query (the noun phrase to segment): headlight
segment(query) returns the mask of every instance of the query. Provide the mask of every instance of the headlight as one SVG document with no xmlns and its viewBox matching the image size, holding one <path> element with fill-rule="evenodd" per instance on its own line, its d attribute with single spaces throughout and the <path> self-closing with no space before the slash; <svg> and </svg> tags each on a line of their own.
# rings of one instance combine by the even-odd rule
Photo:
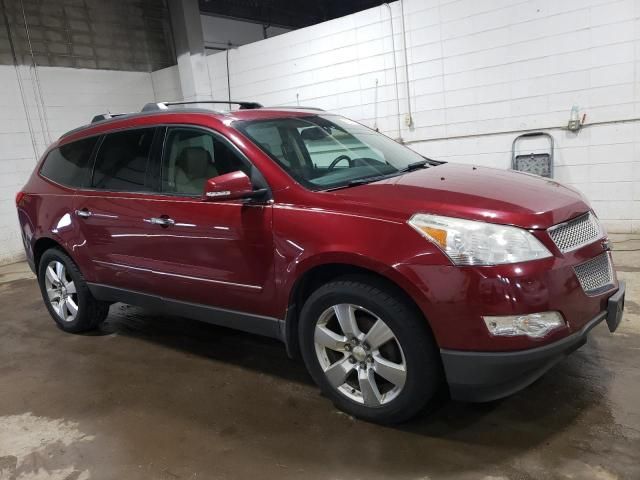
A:
<svg viewBox="0 0 640 480">
<path fill-rule="evenodd" d="M 560 313 L 551 311 L 531 314 L 504 316 L 484 316 L 483 319 L 490 333 L 495 336 L 518 336 L 525 335 L 532 338 L 539 338 L 543 337 L 550 332 L 565 325 L 564 319 Z"/>
<path fill-rule="evenodd" d="M 549 250 L 543 245 L 529 232 L 520 228 L 477 221 L 473 221 L 428 214 L 415 214 L 407 223 L 429 240 L 437 244 L 455 265 L 491 265 L 515 263 L 544 258 L 552 256 Z"/>
</svg>

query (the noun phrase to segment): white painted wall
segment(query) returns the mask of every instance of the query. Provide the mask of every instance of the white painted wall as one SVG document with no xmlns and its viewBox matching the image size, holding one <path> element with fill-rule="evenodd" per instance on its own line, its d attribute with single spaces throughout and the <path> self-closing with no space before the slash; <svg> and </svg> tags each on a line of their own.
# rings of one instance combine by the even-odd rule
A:
<svg viewBox="0 0 640 480">
<path fill-rule="evenodd" d="M 640 231 L 640 122 L 632 119 L 640 118 L 640 0 L 586 0 L 404 0 L 404 12 L 409 73 L 409 95 L 413 124 L 410 128 L 403 123 L 408 109 L 400 2 L 391 3 L 394 34 L 392 38 L 389 8 L 383 6 L 244 46 L 229 52 L 231 91 L 232 98 L 259 101 L 266 105 L 313 105 L 352 117 L 393 137 L 401 137 L 415 150 L 438 159 L 506 168 L 510 165 L 510 147 L 515 134 L 499 132 L 566 126 L 572 105 L 578 105 L 587 116 L 587 123 L 629 121 L 588 127 L 576 135 L 562 130 L 549 130 L 556 140 L 556 179 L 580 188 L 587 195 L 611 232 Z M 226 98 L 228 94 L 224 53 L 208 56 L 213 95 Z M 395 78 L 397 74 L 401 125 L 398 132 Z"/>
<path fill-rule="evenodd" d="M 201 15 L 201 20 L 205 46 L 213 48 L 224 49 L 228 48 L 229 44 L 234 47 L 243 45 L 265 39 L 263 24 L 207 15 Z M 266 30 L 266 37 L 269 38 L 289 31 L 289 29 L 279 27 L 269 26 Z"/>
<path fill-rule="evenodd" d="M 21 244 L 18 234 L 17 216 L 15 210 L 14 197 L 33 168 L 35 155 L 28 131 L 24 107 L 22 102 L 15 69 L 11 67 L 0 66 L 0 109 L 3 113 L 0 117 L 0 264 L 9 263 L 23 254 L 20 252 Z"/>
<path fill-rule="evenodd" d="M 46 67 L 38 68 L 38 83 L 32 68 L 0 65 L 0 138 L 0 265 L 23 258 L 23 249 L 18 227 L 14 198 L 31 173 L 37 160 L 47 146 L 64 132 L 89 122 L 95 114 L 107 112 L 124 112 L 139 111 L 144 103 L 156 100 L 150 73 Z M 173 91 L 173 77 L 171 73 L 161 71 L 154 75 L 160 94 L 167 95 Z"/>
<path fill-rule="evenodd" d="M 175 65 L 151 73 L 151 81 L 156 101 L 173 101 L 182 100 L 183 96 L 181 88 L 179 71 L 177 65 Z"/>
<path fill-rule="evenodd" d="M 392 40 L 388 8 L 383 6 L 230 50 L 231 96 L 236 99 L 256 100 L 268 105 L 313 105 L 341 113 L 409 142 L 410 147 L 437 159 L 508 168 L 511 142 L 515 134 L 506 132 L 566 125 L 572 104 L 578 104 L 589 122 L 625 122 L 586 127 L 578 135 L 559 130 L 550 130 L 556 141 L 556 178 L 579 188 L 587 195 L 611 232 L 640 231 L 640 122 L 634 119 L 640 117 L 640 0 L 527 0 L 405 0 L 410 102 L 414 126 L 397 128 L 396 75 L 402 121 L 408 108 L 399 2 L 391 4 L 394 36 Z M 14 66 L 0 66 L 0 257 L 0 264 L 21 258 L 22 254 L 13 197 L 24 183 L 44 146 L 65 131 L 87 122 L 96 112 L 137 111 L 147 101 L 182 99 L 177 67 L 170 67 L 151 74 L 54 68 L 38 68 L 43 102 L 36 102 L 39 93 L 30 68 L 20 67 L 24 87 L 21 95 Z M 228 97 L 225 52 L 207 57 L 211 96 Z"/>
</svg>

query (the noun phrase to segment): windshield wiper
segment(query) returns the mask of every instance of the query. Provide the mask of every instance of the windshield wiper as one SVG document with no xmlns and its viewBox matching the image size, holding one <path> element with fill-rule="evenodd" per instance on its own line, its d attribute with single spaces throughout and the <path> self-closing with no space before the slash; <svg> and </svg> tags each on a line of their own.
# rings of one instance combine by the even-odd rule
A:
<svg viewBox="0 0 640 480">
<path fill-rule="evenodd" d="M 352 180 L 348 182 L 347 186 L 356 186 L 370 183 L 389 178 L 389 175 L 379 175 L 381 176 L 376 176 L 368 177 Z"/>
<path fill-rule="evenodd" d="M 423 160 L 411 163 L 402 169 L 398 170 L 401 172 L 408 172 L 423 168 L 425 168 L 432 165 L 428 162 L 430 161 L 426 159 L 424 160 Z"/>
<path fill-rule="evenodd" d="M 432 166 L 429 159 L 425 159 L 425 160 L 412 163 L 401 169 L 395 172 L 383 175 L 378 175 L 360 178 L 349 181 L 347 184 L 330 188 L 325 191 L 335 190 L 352 187 L 367 184 L 397 176 L 401 174 L 422 168 L 426 168 Z"/>
<path fill-rule="evenodd" d="M 345 184 L 328 188 L 322 191 L 330 191 L 348 188 L 366 184 L 382 180 L 394 175 L 375 175 L 377 176 L 366 177 L 352 180 Z"/>
</svg>

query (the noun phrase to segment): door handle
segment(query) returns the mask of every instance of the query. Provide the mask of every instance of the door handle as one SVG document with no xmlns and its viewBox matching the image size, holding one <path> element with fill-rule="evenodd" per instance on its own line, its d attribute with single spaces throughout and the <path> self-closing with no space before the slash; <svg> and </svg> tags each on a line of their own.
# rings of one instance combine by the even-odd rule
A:
<svg viewBox="0 0 640 480">
<path fill-rule="evenodd" d="M 83 210 L 76 210 L 75 212 L 78 217 L 87 218 L 91 216 L 92 216 L 92 212 L 86 209 L 81 209 Z"/>
<path fill-rule="evenodd" d="M 153 217 L 148 219 L 144 219 L 144 221 L 155 225 L 159 225 L 165 227 L 167 227 L 175 224 L 175 220 L 172 219 L 167 217 Z"/>
</svg>

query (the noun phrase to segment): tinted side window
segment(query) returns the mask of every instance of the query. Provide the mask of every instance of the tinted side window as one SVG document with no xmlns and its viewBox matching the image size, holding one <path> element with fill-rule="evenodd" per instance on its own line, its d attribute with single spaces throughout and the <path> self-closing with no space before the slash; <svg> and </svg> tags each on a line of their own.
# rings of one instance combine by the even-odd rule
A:
<svg viewBox="0 0 640 480">
<path fill-rule="evenodd" d="M 165 145 L 165 154 L 162 171 L 162 191 L 166 192 L 189 195 L 202 195 L 205 182 L 210 178 L 220 175 L 240 170 L 250 176 L 250 167 L 223 141 L 214 135 L 202 130 L 178 127 L 169 129 Z"/>
<path fill-rule="evenodd" d="M 99 137 L 94 137 L 67 144 L 51 151 L 46 158 L 40 171 L 43 176 L 55 182 L 66 186 L 75 187 L 81 187 L 86 185 L 88 181 L 91 164 L 90 160 L 95 146 Z"/>
<path fill-rule="evenodd" d="M 150 166 L 150 153 L 156 128 L 146 128 L 114 133 L 106 135 L 99 149 L 96 159 L 93 176 L 92 186 L 99 189 L 129 191 L 152 191 L 152 174 Z"/>
</svg>

